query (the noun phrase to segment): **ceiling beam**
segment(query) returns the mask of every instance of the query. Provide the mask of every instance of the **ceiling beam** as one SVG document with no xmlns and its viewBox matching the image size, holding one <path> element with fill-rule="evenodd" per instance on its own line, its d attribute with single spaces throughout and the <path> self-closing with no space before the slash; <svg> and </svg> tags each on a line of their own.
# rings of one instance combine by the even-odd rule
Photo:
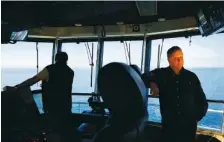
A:
<svg viewBox="0 0 224 142">
<path fill-rule="evenodd" d="M 131 24 L 121 25 L 109 25 L 104 27 L 106 33 L 106 37 L 127 36 L 143 36 L 148 34 L 159 33 L 169 31 L 192 28 L 196 28 L 197 26 L 196 22 L 194 17 L 188 17 L 184 18 L 175 20 L 166 20 L 162 22 L 155 22 L 143 24 L 135 25 Z M 84 27 L 80 26 L 82 27 L 49 27 L 37 28 L 28 30 L 29 37 L 30 36 L 44 36 L 62 38 L 78 38 L 93 37 L 97 37 L 101 36 L 102 28 L 102 26 L 90 26 Z M 136 28 L 140 28 L 138 29 L 136 31 Z"/>
</svg>

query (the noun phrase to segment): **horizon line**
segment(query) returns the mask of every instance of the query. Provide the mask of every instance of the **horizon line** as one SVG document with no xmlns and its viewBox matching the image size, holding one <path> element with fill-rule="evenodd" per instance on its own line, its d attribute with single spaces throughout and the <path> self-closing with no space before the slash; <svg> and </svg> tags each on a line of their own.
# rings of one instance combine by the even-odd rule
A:
<svg viewBox="0 0 224 142">
<path fill-rule="evenodd" d="M 194 66 L 192 67 L 183 67 L 187 69 L 196 68 L 224 68 L 224 66 Z M 22 66 L 24 67 L 13 67 L 9 66 L 7 67 L 1 67 L 1 69 L 25 69 L 23 68 L 30 69 L 37 69 L 37 68 Z M 90 69 L 90 67 L 76 67 L 72 66 L 74 67 L 70 66 L 69 67 L 73 69 L 75 68 L 76 69 L 82 68 L 80 69 Z M 150 67 L 150 69 L 156 69 L 157 68 L 155 65 L 154 67 Z M 39 67 L 39 69 L 46 67 L 47 66 L 42 66 L 44 67 Z M 159 68 L 163 68 L 165 67 L 161 67 Z"/>
</svg>

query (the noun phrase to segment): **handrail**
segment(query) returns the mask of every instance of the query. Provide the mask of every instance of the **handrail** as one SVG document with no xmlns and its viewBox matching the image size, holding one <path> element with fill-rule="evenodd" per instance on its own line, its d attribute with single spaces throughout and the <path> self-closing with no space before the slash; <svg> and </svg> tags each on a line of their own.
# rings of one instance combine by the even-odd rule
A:
<svg viewBox="0 0 224 142">
<path fill-rule="evenodd" d="M 90 96 L 95 95 L 97 94 L 91 93 L 72 93 L 72 95 L 79 96 Z M 38 94 L 42 93 L 42 90 L 40 89 L 36 90 L 32 90 L 32 94 Z"/>
<path fill-rule="evenodd" d="M 36 90 L 32 90 L 32 94 L 37 94 L 42 93 L 42 90 L 40 89 Z"/>
<path fill-rule="evenodd" d="M 219 103 L 224 104 L 224 100 L 219 100 L 207 99 L 207 102 L 212 103 Z M 148 95 L 148 98 L 159 98 L 159 96 Z"/>
<path fill-rule="evenodd" d="M 94 93 L 72 93 L 73 96 L 96 96 L 96 94 Z"/>
<path fill-rule="evenodd" d="M 207 102 L 214 103 L 219 103 L 224 104 L 224 100 L 215 100 L 207 99 Z"/>
<path fill-rule="evenodd" d="M 100 96 L 100 95 L 93 92 L 94 93 L 72 93 L 72 95 L 77 96 Z M 211 99 L 207 99 L 207 102 L 212 103 L 219 103 L 224 104 L 224 100 L 217 100 Z M 42 92 L 42 90 L 32 90 L 32 94 L 38 94 Z M 148 98 L 159 98 L 159 96 L 148 95 Z"/>
</svg>

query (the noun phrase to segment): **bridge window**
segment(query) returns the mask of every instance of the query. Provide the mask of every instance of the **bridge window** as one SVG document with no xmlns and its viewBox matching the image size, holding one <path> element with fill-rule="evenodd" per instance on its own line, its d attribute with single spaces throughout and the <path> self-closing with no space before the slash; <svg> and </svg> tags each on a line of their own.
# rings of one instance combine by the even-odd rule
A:
<svg viewBox="0 0 224 142">
<path fill-rule="evenodd" d="M 2 72 L 1 76 L 2 80 L 2 88 L 6 86 L 13 86 L 24 81 L 29 78 L 34 76 L 37 72 L 37 59 L 36 42 L 18 42 L 15 44 L 2 44 L 1 47 L 1 68 Z M 45 67 L 47 65 L 51 64 L 52 60 L 51 56 L 52 54 L 53 43 L 38 43 L 39 55 L 39 71 Z M 42 105 L 41 94 L 37 94 L 39 95 L 34 95 L 34 98 L 37 104 L 38 108 L 42 109 Z M 33 90 L 37 89 L 41 89 L 40 85 L 40 81 L 38 84 L 34 84 L 31 88 Z"/>
<path fill-rule="evenodd" d="M 75 74 L 74 78 L 72 91 L 74 92 L 83 93 L 90 93 L 94 92 L 95 80 L 95 71 L 96 59 L 97 43 L 92 43 L 88 43 L 89 48 L 90 50 L 90 54 L 92 51 L 92 44 L 93 44 L 94 48 L 93 49 L 93 65 L 94 63 L 93 70 L 93 75 L 92 88 L 91 85 L 91 69 L 90 62 L 91 62 L 88 56 L 89 52 L 88 54 L 89 51 L 87 51 L 86 46 L 87 43 L 78 43 L 80 44 L 74 43 L 63 43 L 62 46 L 62 51 L 66 52 L 68 55 L 68 66 L 74 70 Z"/>
<path fill-rule="evenodd" d="M 72 112 L 74 112 L 78 113 L 83 111 L 84 110 L 89 110 L 88 102 L 87 101 L 90 96 L 78 96 L 78 94 L 82 95 L 82 93 L 87 93 L 91 94 L 94 90 L 95 84 L 95 73 L 97 49 L 97 42 L 91 42 L 87 43 L 78 43 L 80 44 L 74 43 L 63 43 L 62 46 L 62 51 L 66 52 L 68 55 L 68 66 L 73 69 L 74 73 L 75 73 L 73 82 L 72 91 L 74 93 L 78 93 L 72 97 L 73 105 Z M 92 76 L 91 76 L 91 68 L 90 64 L 93 62 L 94 67 L 93 65 L 92 70 L 93 71 Z M 92 87 L 91 84 L 91 78 L 92 77 Z M 93 52 L 93 61 L 92 59 L 92 54 Z M 93 47 L 93 51 L 92 52 L 92 47 Z"/>
<path fill-rule="evenodd" d="M 112 42 L 104 42 L 104 50 L 103 65 L 105 65 L 111 62 L 120 62 L 124 63 L 129 64 L 129 55 L 130 55 L 130 61 L 131 64 L 135 64 L 139 67 L 141 67 L 142 47 L 142 41 L 126 41 L 122 42 L 118 41 L 114 41 Z M 130 45 L 130 54 L 129 53 L 129 47 Z M 128 49 L 128 50 L 124 50 L 127 49 Z"/>
<path fill-rule="evenodd" d="M 22 82 L 29 78 L 33 76 L 37 73 L 37 58 L 36 43 L 34 42 L 18 42 L 15 44 L 3 44 L 1 50 L 2 55 L 1 58 L 2 62 L 1 66 L 2 70 L 2 86 L 12 86 Z M 39 55 L 39 71 L 45 67 L 47 65 L 51 64 L 52 60 L 51 56 L 52 54 L 52 50 L 53 44 L 51 43 L 38 43 Z M 40 82 L 39 85 L 34 85 L 30 88 L 35 89 L 40 89 Z"/>
<path fill-rule="evenodd" d="M 223 83 L 224 77 L 224 62 L 222 62 L 224 59 L 224 55 L 223 57 L 224 49 L 222 43 L 224 38 L 224 34 L 217 34 L 206 37 L 198 36 L 194 36 L 190 38 L 183 38 L 185 37 L 177 38 L 172 38 L 164 40 L 162 52 L 161 56 L 160 67 L 167 67 L 168 65 L 167 57 L 166 53 L 169 48 L 176 45 L 181 47 L 183 51 L 184 55 L 184 67 L 189 70 L 194 72 L 199 78 L 201 82 L 202 87 L 206 95 L 207 99 L 224 100 L 223 92 L 224 87 Z M 207 114 L 199 124 L 199 126 L 208 127 L 219 131 L 221 128 L 222 118 L 222 114 L 224 107 L 222 104 L 209 103 L 209 111 Z M 151 70 L 157 68 L 158 54 L 158 45 L 162 43 L 162 39 L 152 41 L 152 47 Z M 150 109 L 148 112 L 152 114 L 150 119 L 154 121 L 161 121 L 159 110 L 159 105 L 156 110 L 154 109 Z M 159 104 L 158 100 L 149 98 L 149 103 L 150 103 L 149 107 L 153 107 Z"/>
</svg>

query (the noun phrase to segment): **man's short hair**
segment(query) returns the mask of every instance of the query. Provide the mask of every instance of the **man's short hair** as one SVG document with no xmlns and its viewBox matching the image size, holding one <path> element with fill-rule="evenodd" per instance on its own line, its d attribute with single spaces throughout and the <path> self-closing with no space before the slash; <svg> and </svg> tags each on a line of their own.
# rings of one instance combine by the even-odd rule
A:
<svg viewBox="0 0 224 142">
<path fill-rule="evenodd" d="M 178 46 L 174 46 L 170 48 L 167 52 L 167 58 L 168 58 L 175 52 L 179 50 L 183 50 Z"/>
<path fill-rule="evenodd" d="M 66 52 L 59 52 L 56 54 L 55 61 L 58 62 L 65 62 L 66 63 L 68 59 L 68 56 Z"/>
</svg>

